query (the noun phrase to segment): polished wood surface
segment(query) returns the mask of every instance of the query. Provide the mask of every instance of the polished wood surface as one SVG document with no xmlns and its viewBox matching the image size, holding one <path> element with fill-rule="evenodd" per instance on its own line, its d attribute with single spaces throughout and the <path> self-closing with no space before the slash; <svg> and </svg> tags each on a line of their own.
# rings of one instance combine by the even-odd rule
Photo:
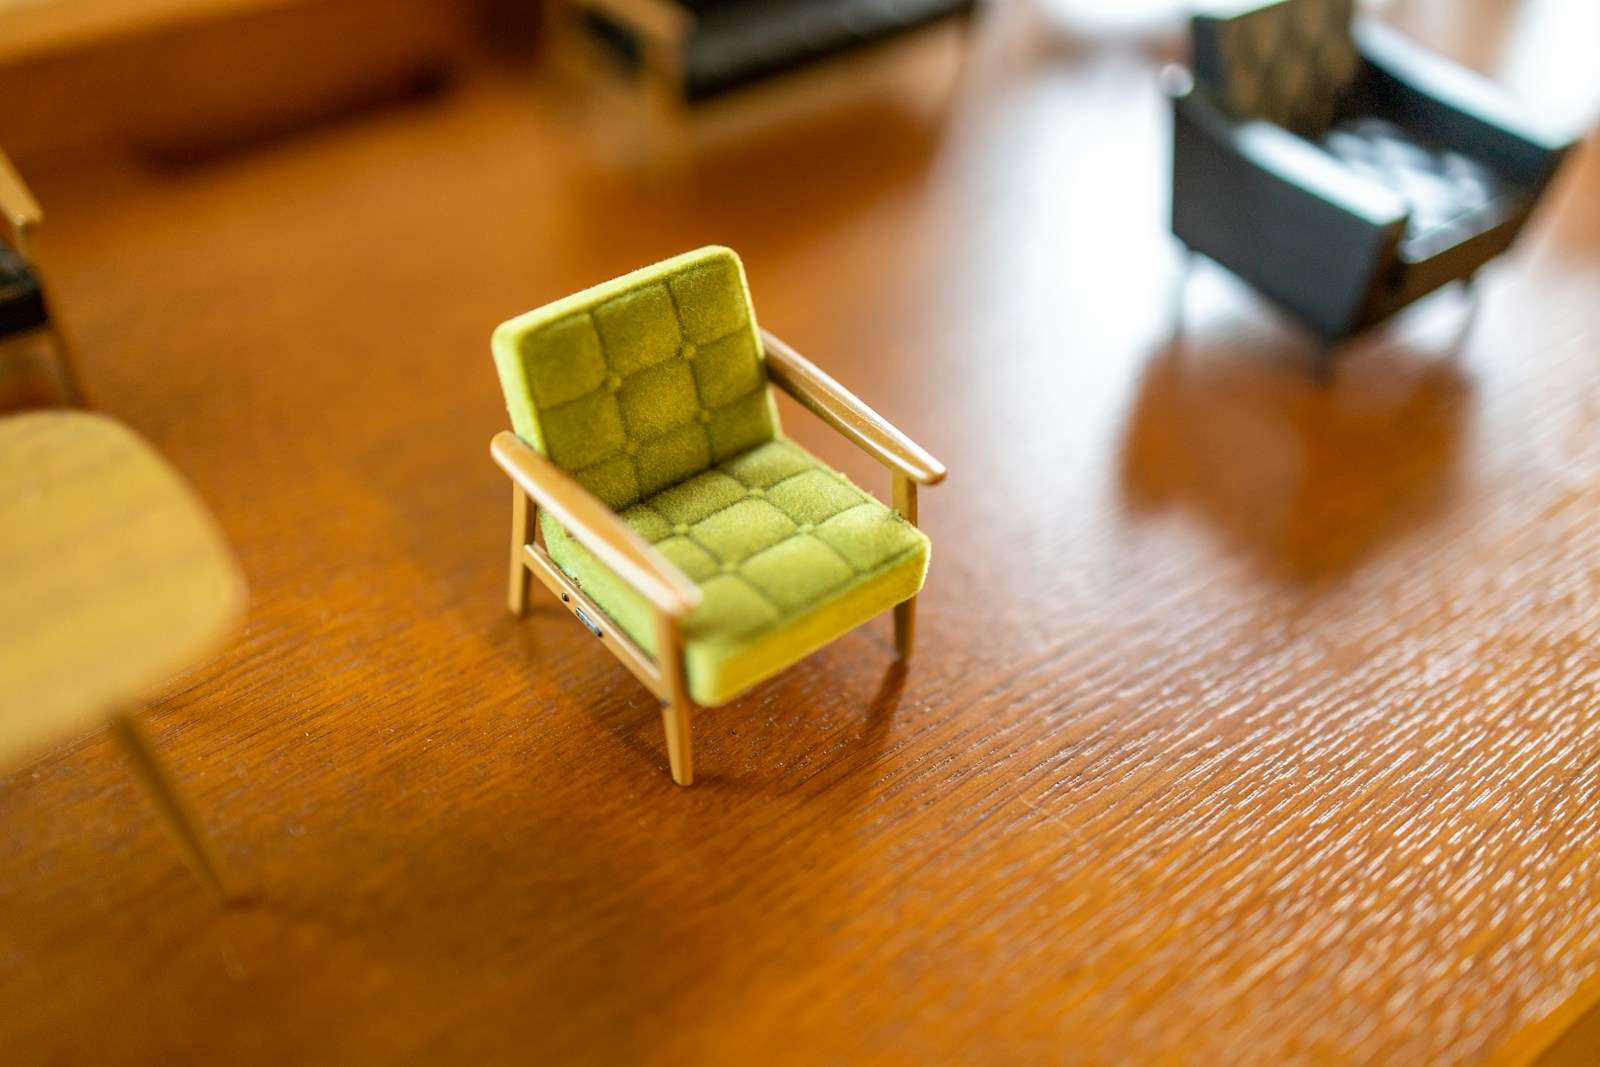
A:
<svg viewBox="0 0 1600 1067">
<path fill-rule="evenodd" d="M 93 398 L 155 442 L 213 504 L 257 594 L 245 635 L 212 669 L 170 690 L 148 720 L 202 810 L 246 902 L 219 913 L 174 863 L 104 738 L 0 780 L 0 1049 L 19 1062 L 1481 1063 L 1530 1056 L 1529 1035 L 1600 971 L 1600 524 L 1600 156 L 1586 144 L 1514 253 L 1484 273 L 1475 296 L 1449 289 L 1352 349 L 1319 387 L 1306 343 L 1219 269 L 1198 263 L 1182 291 L 1182 334 L 1171 339 L 1179 260 L 1165 231 L 1167 121 L 1154 74 L 1175 40 L 1168 24 L 1062 0 L 1010 8 L 979 33 L 959 90 L 957 42 L 934 35 L 906 54 L 902 97 L 881 92 L 697 158 L 692 172 L 654 181 L 608 169 L 580 110 L 522 76 L 481 75 L 440 99 L 187 169 L 64 168 L 27 174 L 52 221 L 39 238 Z M 921 518 L 935 545 L 913 662 L 891 667 L 889 620 L 855 632 L 729 706 L 697 716 L 694 789 L 668 779 L 656 699 L 545 596 L 519 621 L 505 611 L 506 480 L 484 445 L 506 423 L 487 339 L 504 318 L 663 256 L 712 241 L 741 251 L 761 319 L 951 466 Z M 1591 0 L 1393 0 L 1385 14 L 1562 115 L 1590 116 L 1597 96 Z M 865 486 L 882 477 L 870 459 L 785 399 L 787 431 Z"/>
</svg>

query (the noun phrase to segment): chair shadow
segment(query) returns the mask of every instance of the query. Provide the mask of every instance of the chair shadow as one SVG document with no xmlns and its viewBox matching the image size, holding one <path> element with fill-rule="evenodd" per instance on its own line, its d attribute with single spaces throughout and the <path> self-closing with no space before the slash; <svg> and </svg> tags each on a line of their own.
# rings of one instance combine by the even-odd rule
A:
<svg viewBox="0 0 1600 1067">
<path fill-rule="evenodd" d="M 1472 387 L 1453 358 L 1439 358 L 1406 346 L 1364 342 L 1340 358 L 1331 381 L 1317 381 L 1300 354 L 1269 342 L 1191 341 L 1176 333 L 1150 359 L 1139 382 L 1121 443 L 1119 482 L 1125 504 L 1136 513 L 1174 504 L 1194 513 L 1270 574 L 1290 581 L 1314 583 L 1340 578 L 1385 546 L 1439 517 L 1452 506 L 1463 430 L 1471 413 Z"/>
<path fill-rule="evenodd" d="M 650 226 L 664 243 L 686 246 L 709 239 L 704 220 L 716 218 L 718 234 L 762 233 L 767 244 L 779 249 L 800 248 L 821 233 L 833 232 L 921 182 L 932 171 L 945 138 L 945 124 L 926 120 L 894 100 L 871 96 L 836 103 L 831 108 L 800 116 L 782 117 L 706 145 L 638 148 L 639 160 L 618 162 L 602 152 L 590 152 L 575 166 L 575 176 L 590 193 L 572 204 L 573 223 L 603 233 L 615 227 L 617 220 L 649 214 Z M 772 204 L 783 203 L 783 218 L 804 221 L 802 226 L 773 226 Z M 702 120 L 691 117 L 689 130 Z"/>
<path fill-rule="evenodd" d="M 696 708 L 691 718 L 696 761 L 694 788 L 714 783 L 746 792 L 822 790 L 875 762 L 885 748 L 908 678 L 907 664 L 892 657 L 863 713 L 853 711 L 854 676 L 861 672 L 822 670 L 798 676 L 799 663 L 719 708 Z M 659 701 L 603 648 L 586 634 L 558 604 L 540 602 L 542 590 L 534 587 L 526 616 L 506 622 L 516 628 L 506 644 L 521 660 L 522 666 L 579 708 L 644 763 L 654 765 L 666 783 L 670 778 Z M 816 768 L 799 776 L 730 771 L 772 764 L 771 754 L 780 750 L 783 761 Z M 831 723 L 821 722 L 818 693 L 837 693 L 843 706 Z M 580 669 L 572 669 L 586 651 L 594 660 Z M 814 737 L 798 738 L 797 727 L 814 729 Z M 838 650 L 837 655 L 855 657 L 859 652 Z M 834 655 L 831 646 L 812 656 Z M 816 758 L 825 750 L 836 752 L 826 758 Z M 775 730 L 783 733 L 782 742 L 772 736 Z"/>
</svg>

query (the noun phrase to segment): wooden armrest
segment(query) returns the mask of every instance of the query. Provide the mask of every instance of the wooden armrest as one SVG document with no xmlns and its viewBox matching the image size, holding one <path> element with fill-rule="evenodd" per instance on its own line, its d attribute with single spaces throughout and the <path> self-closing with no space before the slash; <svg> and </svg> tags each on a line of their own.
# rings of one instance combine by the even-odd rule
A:
<svg viewBox="0 0 1600 1067">
<path fill-rule="evenodd" d="M 31 229 L 42 221 L 42 211 L 25 183 L 4 152 L 0 150 L 0 213 L 13 234 L 18 252 L 26 260 L 30 254 L 27 245 Z"/>
<path fill-rule="evenodd" d="M 762 330 L 762 338 L 770 379 L 801 404 L 880 462 L 919 484 L 932 485 L 941 482 L 947 473 L 944 465 L 834 380 L 769 331 Z"/>
<path fill-rule="evenodd" d="M 502 431 L 493 438 L 490 452 L 497 464 L 541 507 L 545 508 L 571 535 L 659 611 L 674 618 L 684 616 L 701 602 L 701 592 L 686 576 L 645 541 L 613 511 L 510 431 Z"/>
</svg>

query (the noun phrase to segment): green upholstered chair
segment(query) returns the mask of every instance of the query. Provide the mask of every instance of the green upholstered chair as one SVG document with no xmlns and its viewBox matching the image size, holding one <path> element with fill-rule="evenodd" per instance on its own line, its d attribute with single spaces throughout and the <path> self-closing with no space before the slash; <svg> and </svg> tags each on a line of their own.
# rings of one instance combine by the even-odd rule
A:
<svg viewBox="0 0 1600 1067">
<path fill-rule="evenodd" d="M 514 431 L 496 435 L 491 453 L 514 482 L 510 609 L 522 615 L 531 571 L 663 701 L 670 766 L 677 783 L 692 782 L 689 707 L 720 705 L 887 609 L 895 608 L 896 643 L 902 659 L 911 654 L 915 603 L 929 563 L 929 541 L 916 527 L 916 488 L 944 478 L 940 463 L 782 342 L 757 328 L 741 263 L 730 249 L 710 247 L 675 257 L 512 319 L 497 328 L 491 344 Z M 893 511 L 782 435 L 769 385 L 777 384 L 892 470 Z"/>
</svg>

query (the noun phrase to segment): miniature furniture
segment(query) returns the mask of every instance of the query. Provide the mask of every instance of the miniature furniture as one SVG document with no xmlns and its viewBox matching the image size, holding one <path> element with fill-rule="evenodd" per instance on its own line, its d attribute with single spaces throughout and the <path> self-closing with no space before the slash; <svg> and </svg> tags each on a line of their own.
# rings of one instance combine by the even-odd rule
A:
<svg viewBox="0 0 1600 1067">
<path fill-rule="evenodd" d="M 730 250 L 712 247 L 678 256 L 510 320 L 496 330 L 491 344 L 514 430 L 494 437 L 491 454 L 513 481 L 509 609 L 523 614 L 530 570 L 662 701 L 671 772 L 679 784 L 691 783 L 690 706 L 718 706 L 892 606 L 898 654 L 907 659 L 912 651 L 915 602 L 928 566 L 929 542 L 917 528 L 917 487 L 942 481 L 945 467 L 827 376 L 756 324 L 741 263 Z M 894 512 L 782 436 L 768 382 L 777 384 L 892 471 Z"/>
<path fill-rule="evenodd" d="M 53 324 L 42 284 L 31 258 L 31 237 L 42 216 L 39 206 L 6 155 L 0 151 L 0 213 L 6 225 L 6 240 L 0 242 L 0 407 L 23 407 L 18 395 L 32 399 L 22 381 L 40 364 L 46 365 L 57 382 L 59 395 L 72 405 L 82 405 L 82 396 L 65 338 Z"/>
<path fill-rule="evenodd" d="M 72 411 L 39 411 L 0 418 L 0 632 L 0 770 L 8 770 L 48 748 L 108 723 L 193 871 L 216 897 L 228 899 L 221 872 L 186 802 L 134 716 L 136 703 L 173 676 L 208 659 L 240 627 L 246 588 L 231 552 L 202 504 L 166 462 L 128 429 L 104 416 Z"/>
<path fill-rule="evenodd" d="M 1453 280 L 1465 280 L 1512 244 L 1572 143 L 1523 115 L 1495 86 L 1433 55 L 1370 18 L 1352 20 L 1353 0 L 1231 1 L 1208 3 L 1192 22 L 1193 77 L 1174 79 L 1173 231 L 1190 250 L 1207 255 L 1236 273 L 1329 343 L 1373 324 Z"/>
<path fill-rule="evenodd" d="M 551 35 L 559 47 L 585 44 L 612 69 L 633 80 L 658 99 L 681 103 L 705 100 L 775 74 L 894 37 L 946 19 L 973 15 L 976 0 L 779 0 L 556 0 L 551 5 Z"/>
</svg>

